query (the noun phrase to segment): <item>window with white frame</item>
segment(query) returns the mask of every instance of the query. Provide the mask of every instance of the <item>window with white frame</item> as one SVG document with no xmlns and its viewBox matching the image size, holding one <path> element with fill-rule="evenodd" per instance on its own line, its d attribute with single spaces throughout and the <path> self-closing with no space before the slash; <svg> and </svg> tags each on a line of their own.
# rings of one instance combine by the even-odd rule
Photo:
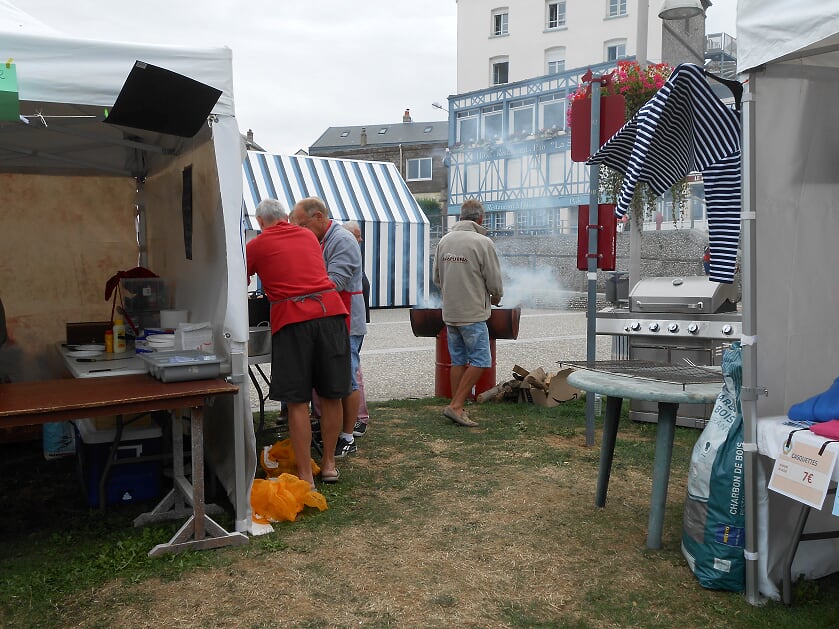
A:
<svg viewBox="0 0 839 629">
<path fill-rule="evenodd" d="M 566 100 L 559 94 L 545 96 L 540 98 L 541 114 L 541 128 L 550 131 L 560 131 L 565 129 L 566 121 Z"/>
<path fill-rule="evenodd" d="M 432 158 L 428 157 L 423 158 L 407 159 L 407 174 L 406 181 L 432 180 Z"/>
<path fill-rule="evenodd" d="M 502 103 L 482 108 L 482 113 L 483 139 L 488 141 L 501 140 L 503 137 L 503 107 Z"/>
<path fill-rule="evenodd" d="M 491 85 L 497 85 L 509 83 L 509 61 L 507 57 L 498 57 L 490 60 L 491 72 Z"/>
<path fill-rule="evenodd" d="M 565 71 L 565 47 L 555 47 L 545 50 L 546 74 L 557 74 Z"/>
<path fill-rule="evenodd" d="M 608 17 L 618 17 L 627 15 L 627 0 L 607 0 L 608 4 Z"/>
<path fill-rule="evenodd" d="M 476 143 L 478 139 L 478 129 L 479 117 L 476 111 L 457 112 L 457 118 L 458 142 L 465 145 Z"/>
<path fill-rule="evenodd" d="M 605 61 L 615 61 L 626 57 L 626 42 L 625 38 L 620 40 L 614 40 L 605 42 Z"/>
<path fill-rule="evenodd" d="M 492 10 L 492 28 L 491 32 L 492 36 L 498 36 L 507 35 L 509 32 L 509 7 L 503 7 Z"/>
<path fill-rule="evenodd" d="M 515 137 L 525 136 L 533 133 L 534 127 L 535 99 L 525 99 L 510 104 L 511 135 Z"/>
<path fill-rule="evenodd" d="M 547 30 L 560 28 L 566 26 L 566 4 L 565 0 L 558 1 L 554 0 L 546 0 L 546 28 Z"/>
</svg>

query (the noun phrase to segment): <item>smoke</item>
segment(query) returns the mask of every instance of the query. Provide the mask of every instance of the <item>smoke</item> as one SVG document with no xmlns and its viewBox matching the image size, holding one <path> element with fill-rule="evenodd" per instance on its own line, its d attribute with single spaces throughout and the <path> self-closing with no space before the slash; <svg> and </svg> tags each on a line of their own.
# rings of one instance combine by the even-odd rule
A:
<svg viewBox="0 0 839 629">
<path fill-rule="evenodd" d="M 434 308 L 438 309 L 442 308 L 442 302 L 441 297 L 436 286 L 432 288 L 433 292 L 430 294 L 428 299 L 424 299 L 421 295 L 416 305 L 417 308 Z"/>
<path fill-rule="evenodd" d="M 504 293 L 501 306 L 509 308 L 517 307 L 567 309 L 572 295 L 571 291 L 564 288 L 551 269 L 512 265 L 504 258 L 500 258 L 503 281 Z M 416 308 L 442 308 L 442 301 L 438 289 L 433 285 L 428 299 L 419 298 Z"/>
<path fill-rule="evenodd" d="M 550 268 L 535 268 L 524 266 L 513 266 L 502 257 L 501 264 L 504 281 L 504 296 L 501 304 L 506 307 L 552 308 L 567 309 L 571 296 L 571 292 L 564 288 Z"/>
</svg>

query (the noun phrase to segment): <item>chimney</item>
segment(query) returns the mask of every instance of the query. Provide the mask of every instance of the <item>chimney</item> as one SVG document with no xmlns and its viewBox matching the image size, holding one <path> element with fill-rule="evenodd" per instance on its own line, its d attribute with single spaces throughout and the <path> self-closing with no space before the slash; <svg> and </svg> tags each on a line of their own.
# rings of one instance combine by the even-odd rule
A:
<svg viewBox="0 0 839 629">
<path fill-rule="evenodd" d="M 360 146 L 363 146 L 362 147 L 367 145 L 367 135 L 366 128 L 362 127 L 361 131 L 360 142 Z"/>
<path fill-rule="evenodd" d="M 406 108 L 406 109 L 403 115 L 403 123 L 408 123 L 412 122 L 412 119 L 410 114 L 410 110 Z"/>
<path fill-rule="evenodd" d="M 247 138 L 247 142 L 249 143 L 253 143 L 254 139 L 254 135 L 252 130 L 248 129 L 246 136 Z"/>
</svg>

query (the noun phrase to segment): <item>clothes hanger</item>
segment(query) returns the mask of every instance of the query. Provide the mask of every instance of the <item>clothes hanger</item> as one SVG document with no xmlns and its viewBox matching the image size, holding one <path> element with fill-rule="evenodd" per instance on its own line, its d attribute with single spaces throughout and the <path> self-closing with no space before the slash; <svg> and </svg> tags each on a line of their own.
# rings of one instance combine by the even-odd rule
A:
<svg viewBox="0 0 839 629">
<path fill-rule="evenodd" d="M 735 80 L 727 79 L 723 78 L 712 73 L 707 70 L 703 70 L 703 73 L 708 77 L 728 87 L 734 96 L 735 102 L 735 112 L 739 115 L 741 111 L 741 105 L 743 90 L 743 84 Z"/>
</svg>

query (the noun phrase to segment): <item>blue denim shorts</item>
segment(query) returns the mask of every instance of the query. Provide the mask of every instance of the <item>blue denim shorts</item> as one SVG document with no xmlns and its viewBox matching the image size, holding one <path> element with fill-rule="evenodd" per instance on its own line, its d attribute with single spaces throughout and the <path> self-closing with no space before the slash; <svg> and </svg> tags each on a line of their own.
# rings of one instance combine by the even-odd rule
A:
<svg viewBox="0 0 839 629">
<path fill-rule="evenodd" d="M 482 368 L 490 368 L 492 364 L 488 330 L 485 321 L 461 326 L 453 326 L 447 325 L 448 345 L 451 360 L 451 364 L 456 366 L 467 365 Z"/>
</svg>

